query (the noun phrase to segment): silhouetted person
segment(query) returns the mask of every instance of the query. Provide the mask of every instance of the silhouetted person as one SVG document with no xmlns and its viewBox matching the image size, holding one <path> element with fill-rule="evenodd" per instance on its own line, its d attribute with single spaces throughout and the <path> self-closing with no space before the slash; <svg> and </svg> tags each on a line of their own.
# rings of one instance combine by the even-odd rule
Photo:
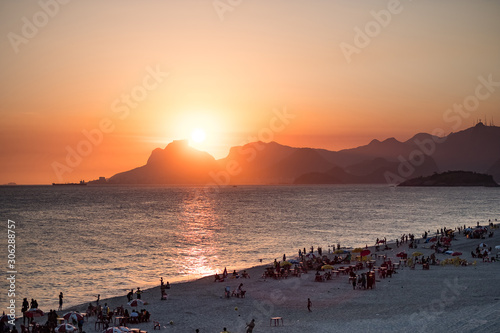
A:
<svg viewBox="0 0 500 333">
<path fill-rule="evenodd" d="M 26 297 L 25 299 L 24 297 L 22 305 L 23 320 L 23 324 L 25 324 L 25 319 L 27 318 L 25 313 L 29 308 L 29 304 Z"/>
<path fill-rule="evenodd" d="M 246 333 L 252 333 L 253 331 L 254 326 L 255 328 L 255 319 L 252 319 L 250 323 L 247 324 L 247 326 Z"/>
<path fill-rule="evenodd" d="M 58 310 L 62 310 L 63 302 L 63 294 L 64 293 L 60 292 L 59 297 L 59 306 Z"/>
</svg>

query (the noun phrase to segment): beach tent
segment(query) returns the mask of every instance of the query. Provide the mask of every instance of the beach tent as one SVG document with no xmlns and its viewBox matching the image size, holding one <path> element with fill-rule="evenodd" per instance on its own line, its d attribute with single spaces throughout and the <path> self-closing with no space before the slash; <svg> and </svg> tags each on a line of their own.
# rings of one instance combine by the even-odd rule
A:
<svg viewBox="0 0 500 333">
<path fill-rule="evenodd" d="M 292 265 L 292 263 L 288 261 L 284 261 L 280 263 L 280 265 L 281 267 L 290 266 Z"/>
<path fill-rule="evenodd" d="M 294 259 L 290 259 L 289 262 L 292 264 L 300 264 L 300 262 L 299 261 Z"/>
</svg>

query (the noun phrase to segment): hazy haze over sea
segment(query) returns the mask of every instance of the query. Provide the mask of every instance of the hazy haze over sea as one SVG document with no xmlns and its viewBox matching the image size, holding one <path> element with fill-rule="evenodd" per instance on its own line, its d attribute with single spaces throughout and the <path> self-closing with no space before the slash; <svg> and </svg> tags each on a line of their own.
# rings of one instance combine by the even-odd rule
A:
<svg viewBox="0 0 500 333">
<path fill-rule="evenodd" d="M 225 266 L 230 270 L 259 265 L 259 259 L 269 262 L 284 255 L 296 256 L 299 248 L 321 246 L 326 253 L 329 245 L 339 243 L 343 246 L 355 246 L 373 245 L 376 237 L 392 240 L 404 233 L 414 232 L 419 238 L 426 229 L 432 232 L 444 226 L 451 228 L 461 225 L 473 225 L 500 218 L 500 191 L 496 188 L 392 188 L 382 185 L 326 185 L 322 186 L 243 186 L 222 188 L 216 193 L 208 194 L 196 187 L 135 186 L 32 186 L 0 187 L 0 196 L 3 234 L 2 245 L 6 268 L 7 254 L 7 218 L 16 221 L 16 297 L 19 312 L 23 297 L 37 299 L 43 311 L 57 307 L 57 295 L 62 291 L 65 296 L 65 306 L 94 301 L 98 292 L 101 298 L 126 294 L 127 289 L 159 285 L 160 276 L 171 282 L 192 279 L 223 270 Z M 0 285 L 5 292 L 0 293 L 0 302 L 5 309 L 7 284 L 5 278 Z M 155 297 L 145 293 L 144 298 Z"/>
</svg>

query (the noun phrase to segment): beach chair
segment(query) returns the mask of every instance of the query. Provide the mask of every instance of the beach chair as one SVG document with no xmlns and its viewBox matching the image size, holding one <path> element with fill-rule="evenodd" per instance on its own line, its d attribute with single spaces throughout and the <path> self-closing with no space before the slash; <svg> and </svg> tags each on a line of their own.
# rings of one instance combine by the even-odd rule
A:
<svg viewBox="0 0 500 333">
<path fill-rule="evenodd" d="M 103 320 L 97 319 L 95 323 L 95 328 L 96 332 L 98 330 L 104 329 L 106 323 Z"/>
</svg>

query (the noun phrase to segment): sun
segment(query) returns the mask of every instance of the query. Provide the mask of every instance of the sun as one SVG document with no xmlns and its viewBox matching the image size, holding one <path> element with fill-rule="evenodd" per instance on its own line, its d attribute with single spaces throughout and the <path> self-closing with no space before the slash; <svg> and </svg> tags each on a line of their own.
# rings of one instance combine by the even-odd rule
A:
<svg viewBox="0 0 500 333">
<path fill-rule="evenodd" d="M 205 141 L 206 137 L 206 133 L 203 129 L 199 128 L 197 128 L 193 130 L 191 134 L 191 139 L 196 143 L 201 143 Z"/>
</svg>

